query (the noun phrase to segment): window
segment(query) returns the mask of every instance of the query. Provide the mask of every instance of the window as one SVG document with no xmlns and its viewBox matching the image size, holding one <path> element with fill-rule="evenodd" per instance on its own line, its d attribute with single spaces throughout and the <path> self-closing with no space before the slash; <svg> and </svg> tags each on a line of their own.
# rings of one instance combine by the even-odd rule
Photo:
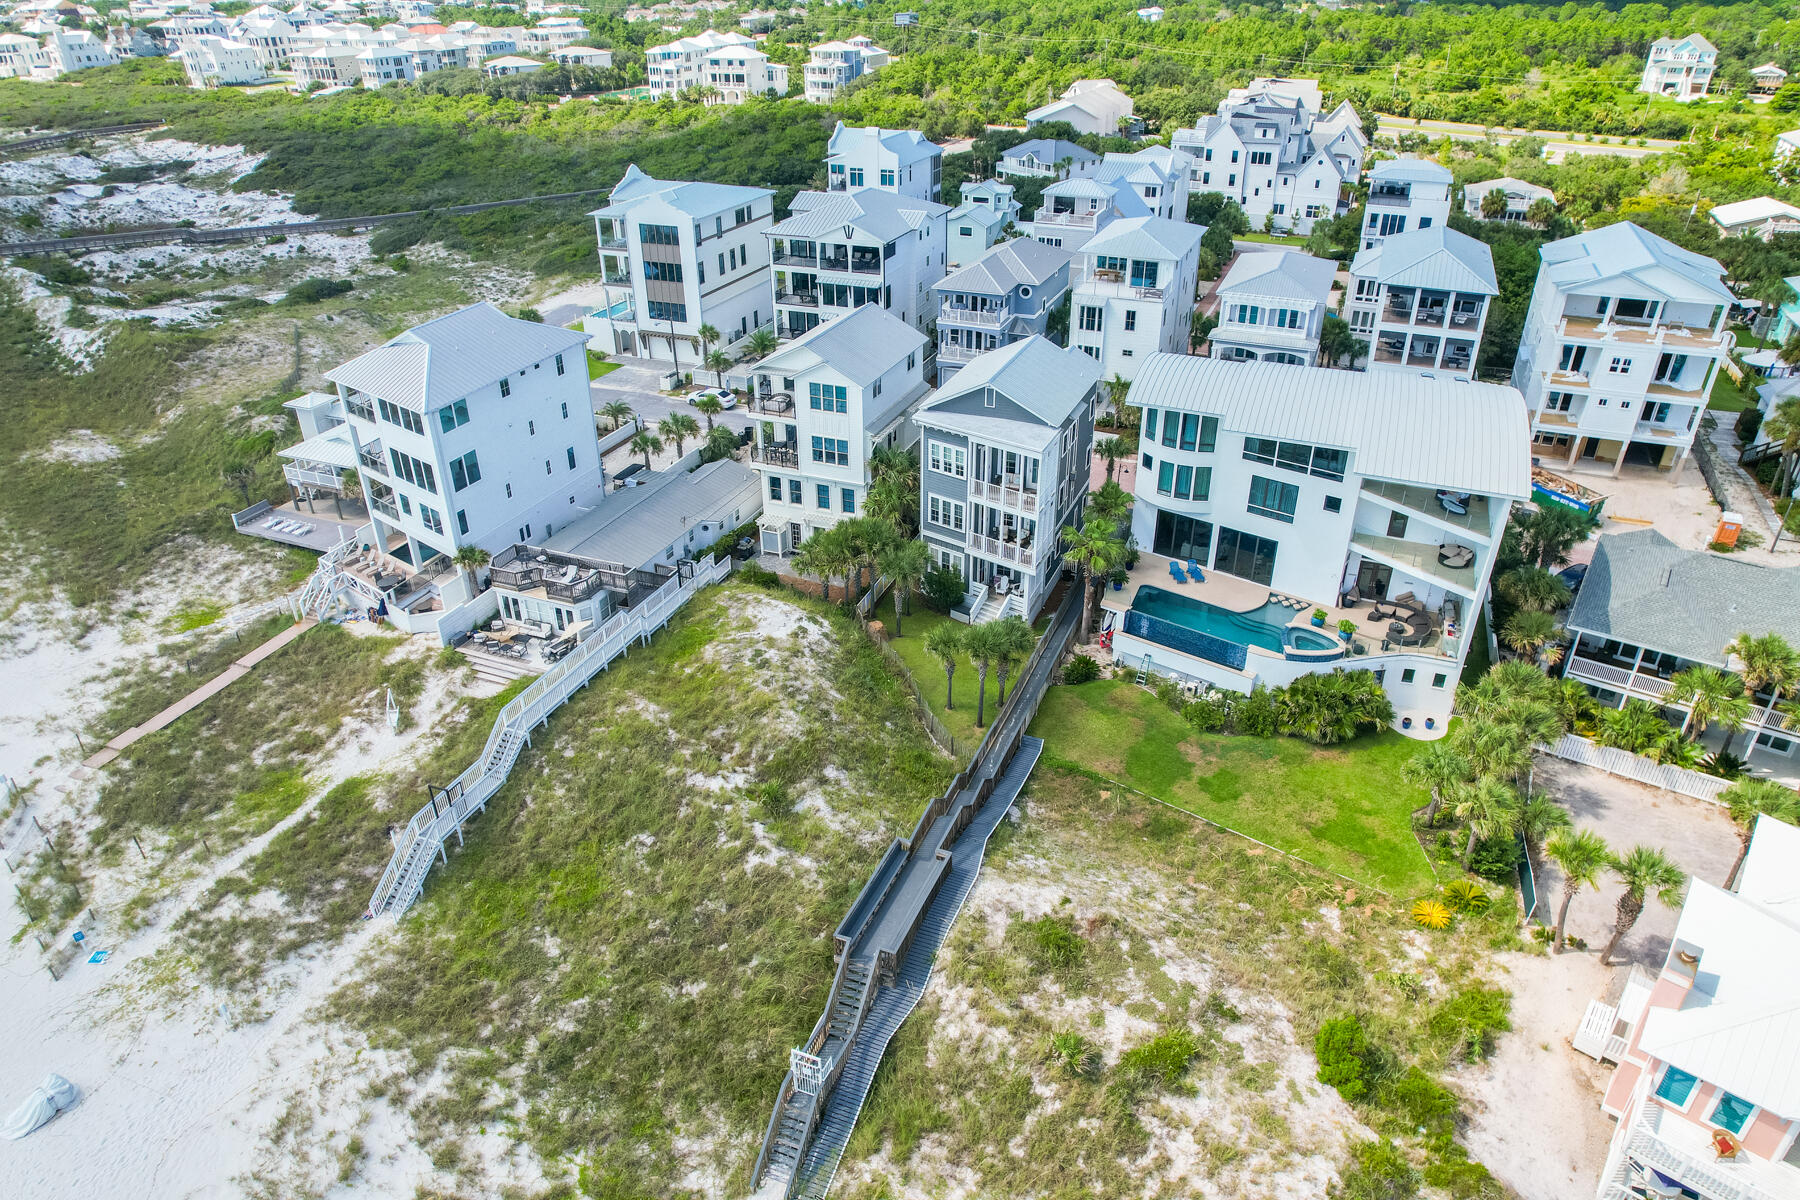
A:
<svg viewBox="0 0 1800 1200">
<path fill-rule="evenodd" d="M 1337 513 L 1341 512 L 1341 498 L 1336 496 L 1325 496 L 1323 502 L 1323 507 L 1326 512 Z"/>
<path fill-rule="evenodd" d="M 1155 288 L 1159 277 L 1159 263 L 1155 261 L 1135 260 L 1131 264 L 1131 284 L 1136 287 Z"/>
<path fill-rule="evenodd" d="M 1161 464 L 1159 470 L 1157 489 L 1159 494 L 1166 495 L 1173 495 L 1174 464 L 1165 459 Z"/>
<path fill-rule="evenodd" d="M 1406 514 L 1395 512 L 1389 515 L 1387 530 L 1387 536 L 1395 538 L 1404 538 L 1408 527 L 1408 519 Z"/>
<path fill-rule="evenodd" d="M 1078 348 L 1090 357 L 1096 360 L 1100 359 L 1101 355 L 1099 347 L 1087 345 L 1082 345 Z"/>
<path fill-rule="evenodd" d="M 812 457 L 813 461 L 831 465 L 848 466 L 848 440 L 814 436 L 812 440 Z"/>
<path fill-rule="evenodd" d="M 958 478 L 966 478 L 966 449 L 932 441 L 929 446 L 928 461 L 931 470 Z"/>
<path fill-rule="evenodd" d="M 831 506 L 830 489 L 829 485 L 819 483 L 816 487 L 816 506 L 821 509 L 829 509 Z"/>
<path fill-rule="evenodd" d="M 1221 526 L 1219 530 L 1218 551 L 1214 564 L 1215 569 L 1265 585 L 1271 585 L 1278 544 L 1274 541 Z"/>
<path fill-rule="evenodd" d="M 528 420 L 528 436 L 535 436 L 535 420 Z"/>
<path fill-rule="evenodd" d="M 1234 323 L 1243 324 L 1260 324 L 1260 307 L 1255 305 L 1239 304 L 1234 307 L 1232 319 Z"/>
<path fill-rule="evenodd" d="M 1136 328 L 1136 320 L 1137 314 L 1136 310 L 1127 309 L 1124 314 L 1124 331 L 1134 331 Z"/>
<path fill-rule="evenodd" d="M 1432 688 L 1441 690 L 1445 685 L 1447 677 L 1445 673 L 1435 673 L 1433 677 Z"/>
<path fill-rule="evenodd" d="M 561 376 L 565 374 L 565 368 L 563 355 L 558 354 L 554 356 L 554 361 L 557 375 Z M 564 415 L 566 416 L 566 410 Z"/>
<path fill-rule="evenodd" d="M 652 320 L 686 322 L 686 303 L 650 300 L 646 303 L 648 315 Z"/>
<path fill-rule="evenodd" d="M 434 472 L 432 466 L 390 447 L 389 452 L 395 475 L 416 486 L 436 494 L 437 490 Z"/>
<path fill-rule="evenodd" d="M 1246 509 L 1253 513 L 1292 524 L 1297 505 L 1298 485 L 1252 476 Z"/>
<path fill-rule="evenodd" d="M 575 450 L 572 446 L 567 448 L 566 453 L 568 468 L 572 470 L 576 468 L 576 455 Z"/>
<path fill-rule="evenodd" d="M 460 535 L 467 535 L 469 531 L 469 524 L 465 510 L 458 510 L 456 513 L 456 522 L 458 529 Z"/>
<path fill-rule="evenodd" d="M 444 407 L 439 412 L 441 428 L 443 432 L 448 432 L 468 422 L 469 418 L 466 399 L 462 399 Z"/>
<path fill-rule="evenodd" d="M 797 505 L 803 503 L 803 488 L 802 481 L 798 479 L 791 479 L 788 486 L 790 503 Z"/>
<path fill-rule="evenodd" d="M 907 356 L 906 365 L 906 369 L 909 373 L 914 370 L 916 365 L 916 351 Z"/>
<path fill-rule="evenodd" d="M 1144 411 L 1144 427 L 1143 440 L 1153 442 L 1156 438 L 1158 410 L 1147 407 Z"/>
<path fill-rule="evenodd" d="M 879 397 L 881 393 L 881 379 L 876 379 L 871 387 L 871 397 Z M 843 411 L 840 407 L 839 411 Z"/>
<path fill-rule="evenodd" d="M 544 460 L 546 473 L 548 475 L 553 474 L 553 469 L 551 460 L 548 459 Z"/>
<path fill-rule="evenodd" d="M 1709 1119 L 1712 1124 L 1725 1129 L 1734 1134 L 1741 1134 L 1756 1106 L 1721 1089 L 1716 1104 Z"/>
<path fill-rule="evenodd" d="M 932 495 L 928 503 L 928 515 L 931 523 L 959 532 L 965 529 L 965 508 L 964 504 Z"/>
<path fill-rule="evenodd" d="M 1338 481 L 1342 480 L 1347 469 L 1348 451 L 1318 447 L 1314 447 L 1311 458 L 1310 474 L 1317 477 Z"/>
<path fill-rule="evenodd" d="M 1626 374 L 1632 369 L 1632 359 L 1624 357 L 1612 357 L 1607 371 L 1612 374 Z"/>
<path fill-rule="evenodd" d="M 505 492 L 505 496 L 509 499 L 513 497 L 513 491 L 512 486 L 509 482 L 504 485 Z"/>
<path fill-rule="evenodd" d="M 427 529 L 435 533 L 443 534 L 443 523 L 440 514 L 431 507 L 421 504 L 419 508 L 419 514 L 422 522 Z"/>
<path fill-rule="evenodd" d="M 511 393 L 510 379 L 506 378 L 502 378 L 499 382 L 499 389 L 502 397 L 509 397 Z"/>
<path fill-rule="evenodd" d="M 679 245 L 679 232 L 676 226 L 640 224 L 639 229 L 640 242 L 646 244 Z"/>
<path fill-rule="evenodd" d="M 1673 1066 L 1666 1066 L 1662 1078 L 1657 1087 L 1654 1094 L 1658 1097 L 1669 1102 L 1678 1108 L 1685 1108 L 1697 1082 L 1696 1076 Z"/>
<path fill-rule="evenodd" d="M 1416 674 L 1415 669 L 1411 668 L 1404 668 L 1401 677 L 1401 682 L 1405 684 L 1409 684 L 1413 682 Z"/>
<path fill-rule="evenodd" d="M 782 498 L 782 490 L 780 477 L 774 476 L 769 476 L 769 500 L 780 502 Z"/>
<path fill-rule="evenodd" d="M 566 420 L 568 417 L 568 405 L 566 401 L 561 403 L 561 417 Z"/>
<path fill-rule="evenodd" d="M 652 261 L 647 261 L 643 264 L 645 280 L 652 281 L 674 283 L 683 282 L 683 272 L 681 264 Z"/>
<path fill-rule="evenodd" d="M 889 169 L 883 169 L 879 171 L 880 186 L 887 187 L 893 187 L 897 185 L 896 171 Z"/>
<path fill-rule="evenodd" d="M 1079 317 L 1079 330 L 1086 332 L 1101 332 L 1103 325 L 1103 308 L 1085 305 L 1080 308 Z"/>
<path fill-rule="evenodd" d="M 841 488 L 841 503 L 842 511 L 847 514 L 854 514 L 856 510 L 854 488 Z"/>
<path fill-rule="evenodd" d="M 387 422 L 404 428 L 414 433 L 422 434 L 424 428 L 422 415 L 400 407 L 384 399 L 378 399 L 377 403 L 382 417 Z"/>
<path fill-rule="evenodd" d="M 471 451 L 461 457 L 450 460 L 449 467 L 453 491 L 460 491 L 479 480 L 481 476 L 476 451 Z"/>
<path fill-rule="evenodd" d="M 1103 255 L 1097 255 L 1095 263 L 1096 270 L 1116 271 L 1123 275 L 1127 267 L 1128 260 L 1122 257 Z"/>
<path fill-rule="evenodd" d="M 1191 559 L 1199 563 L 1210 562 L 1213 526 L 1207 521 L 1167 511 L 1159 511 L 1153 538 L 1153 549 L 1155 553 L 1178 559 Z"/>
</svg>

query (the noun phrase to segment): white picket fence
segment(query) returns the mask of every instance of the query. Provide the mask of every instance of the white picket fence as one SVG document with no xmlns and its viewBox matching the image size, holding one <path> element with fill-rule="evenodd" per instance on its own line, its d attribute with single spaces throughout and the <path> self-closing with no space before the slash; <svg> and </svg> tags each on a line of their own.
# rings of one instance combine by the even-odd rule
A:
<svg viewBox="0 0 1800 1200">
<path fill-rule="evenodd" d="M 637 607 L 617 613 L 573 652 L 536 679 L 503 708 L 479 757 L 455 780 L 414 813 L 406 827 L 396 833 L 394 852 L 370 900 L 369 915 L 402 915 L 419 895 L 434 860 L 448 860 L 443 844 L 453 832 L 460 840 L 462 824 L 485 805 L 504 783 L 520 750 L 529 742 L 530 734 L 575 692 L 635 643 L 646 642 L 697 590 L 723 579 L 730 571 L 730 559 L 709 558 L 694 565 L 690 578 L 673 577 Z"/>
<path fill-rule="evenodd" d="M 1590 740 L 1574 734 L 1566 734 L 1556 744 L 1539 747 L 1550 754 L 1618 776 L 1694 798 L 1717 802 L 1720 793 L 1731 785 L 1729 780 L 1679 767 L 1661 764 L 1625 750 L 1601 746 Z"/>
</svg>

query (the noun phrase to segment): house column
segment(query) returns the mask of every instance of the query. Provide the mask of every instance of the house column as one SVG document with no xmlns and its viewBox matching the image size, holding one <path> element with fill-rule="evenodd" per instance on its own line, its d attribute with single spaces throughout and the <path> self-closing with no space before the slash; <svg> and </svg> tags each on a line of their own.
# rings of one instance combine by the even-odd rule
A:
<svg viewBox="0 0 1800 1200">
<path fill-rule="evenodd" d="M 1571 663 L 1578 653 L 1582 635 L 1580 631 L 1576 631 L 1575 638 L 1568 652 L 1564 658 L 1562 666 L 1561 677 L 1567 679 Z"/>
<path fill-rule="evenodd" d="M 1584 438 L 1577 429 L 1571 436 L 1571 449 L 1567 463 L 1568 467 L 1572 469 L 1579 459 Z"/>
<path fill-rule="evenodd" d="M 1626 690 L 1627 698 L 1631 689 L 1635 687 L 1637 675 L 1643 661 L 1644 649 L 1640 646 L 1637 650 L 1637 654 L 1629 677 Z M 1623 699 L 1619 707 L 1624 708 Z"/>
</svg>

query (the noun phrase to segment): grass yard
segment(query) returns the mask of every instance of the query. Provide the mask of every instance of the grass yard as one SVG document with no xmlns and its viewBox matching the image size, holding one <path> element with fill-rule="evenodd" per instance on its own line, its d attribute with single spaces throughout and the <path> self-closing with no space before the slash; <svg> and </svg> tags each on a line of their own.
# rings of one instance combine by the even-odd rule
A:
<svg viewBox="0 0 1800 1200">
<path fill-rule="evenodd" d="M 1754 405 L 1755 397 L 1742 389 L 1721 369 L 1716 375 L 1709 397 L 1707 408 L 1714 411 L 1736 413 Z M 1753 371 L 1745 377 L 1759 379 Z"/>
<path fill-rule="evenodd" d="M 959 624 L 950 617 L 934 613 L 915 597 L 912 611 L 902 618 L 902 637 L 890 637 L 889 644 L 906 665 L 929 707 L 955 739 L 958 756 L 967 758 L 985 734 L 985 727 L 976 727 L 977 703 L 985 694 L 985 719 L 990 725 L 998 713 L 999 686 L 998 672 L 990 667 L 985 693 L 980 685 L 979 672 L 967 655 L 961 655 L 954 676 L 954 708 L 946 708 L 946 683 L 944 667 L 925 649 L 924 640 L 930 630 L 941 624 Z M 891 629 L 892 623 L 892 602 L 884 600 L 874 615 Z M 1022 664 L 1017 664 L 1008 675 L 1008 696 Z M 1034 629 L 1041 635 L 1044 630 L 1047 618 L 1041 618 Z"/>
<path fill-rule="evenodd" d="M 1045 758 L 1112 779 L 1293 854 L 1313 864 L 1402 896 L 1430 889 L 1436 880 L 1410 829 L 1410 813 L 1429 799 L 1422 790 L 1400 780 L 1400 769 L 1421 744 L 1389 731 L 1340 747 L 1317 747 L 1293 738 L 1264 739 L 1199 733 L 1146 691 L 1122 680 L 1102 680 L 1050 688 L 1030 732 L 1046 740 Z"/>
</svg>

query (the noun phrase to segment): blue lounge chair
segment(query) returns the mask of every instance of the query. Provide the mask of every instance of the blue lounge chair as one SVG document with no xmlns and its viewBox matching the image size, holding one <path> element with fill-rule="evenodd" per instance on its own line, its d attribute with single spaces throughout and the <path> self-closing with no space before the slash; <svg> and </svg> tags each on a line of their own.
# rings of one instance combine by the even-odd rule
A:
<svg viewBox="0 0 1800 1200">
<path fill-rule="evenodd" d="M 1176 583 L 1187 583 L 1188 579 L 1180 564 L 1172 560 L 1169 563 L 1169 572 Z"/>
<path fill-rule="evenodd" d="M 1192 578 L 1192 582 L 1204 582 L 1204 576 L 1201 568 L 1196 560 L 1188 559 L 1186 566 L 1187 572 Z"/>
</svg>

